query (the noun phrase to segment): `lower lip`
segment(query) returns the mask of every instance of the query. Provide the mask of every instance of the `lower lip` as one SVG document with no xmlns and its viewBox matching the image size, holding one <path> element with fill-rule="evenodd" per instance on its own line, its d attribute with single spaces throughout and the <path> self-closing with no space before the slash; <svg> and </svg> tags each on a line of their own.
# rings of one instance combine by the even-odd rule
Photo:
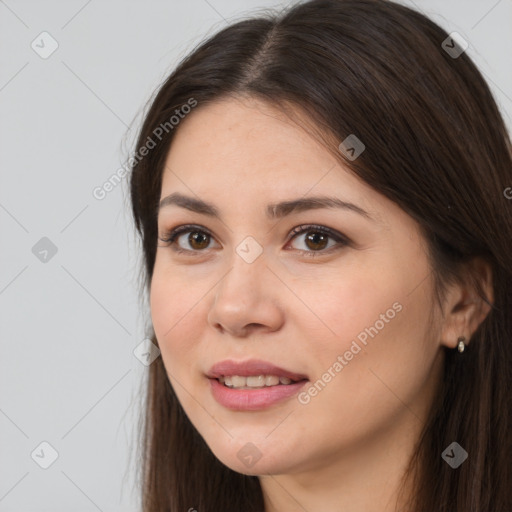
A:
<svg viewBox="0 0 512 512">
<path fill-rule="evenodd" d="M 216 401 L 220 404 L 229 409 L 239 411 L 250 411 L 263 409 L 281 401 L 296 395 L 299 391 L 308 381 L 304 380 L 293 384 L 285 385 L 280 385 L 255 389 L 237 389 L 229 388 L 222 384 L 217 379 L 209 378 L 212 393 Z"/>
</svg>

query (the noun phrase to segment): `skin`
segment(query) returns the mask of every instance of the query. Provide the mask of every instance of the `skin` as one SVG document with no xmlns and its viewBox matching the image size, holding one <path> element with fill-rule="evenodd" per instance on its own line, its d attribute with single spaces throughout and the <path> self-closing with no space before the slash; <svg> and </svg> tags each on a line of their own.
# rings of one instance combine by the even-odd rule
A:
<svg viewBox="0 0 512 512">
<path fill-rule="evenodd" d="M 443 346 L 456 348 L 458 336 L 470 337 L 487 312 L 477 308 L 474 292 L 459 285 L 449 288 L 442 312 L 435 309 L 432 274 L 417 223 L 396 205 L 353 175 L 305 130 L 265 103 L 249 98 L 227 99 L 198 108 L 180 123 L 166 161 L 161 198 L 176 192 L 215 204 L 221 215 L 221 220 L 174 205 L 163 207 L 158 214 L 159 236 L 182 224 L 194 224 L 207 229 L 214 236 L 191 243 L 186 232 L 172 245 L 159 241 L 151 284 L 150 301 L 152 321 L 168 377 L 188 417 L 219 460 L 236 472 L 260 476 L 267 511 L 392 511 L 398 501 L 397 490 L 437 388 L 443 365 Z M 364 329 L 374 325 L 397 302 L 401 308 L 357 354 L 306 405 L 294 397 L 261 411 L 230 411 L 215 401 L 205 374 L 216 361 L 262 359 L 307 376 L 314 383 L 324 375 Z M 326 208 L 295 212 L 279 220 L 269 220 L 265 214 L 266 204 L 315 195 L 335 196 L 365 209 L 373 220 L 350 210 Z M 344 246 L 329 238 L 324 250 L 306 241 L 307 230 L 291 239 L 290 232 L 302 223 L 329 227 L 351 240 Z M 234 250 L 249 235 L 263 248 L 263 254 L 249 264 Z M 258 462 L 249 468 L 236 455 L 250 441 L 262 453 Z M 179 254 L 172 249 L 178 246 L 192 252 Z M 478 269 L 490 279 L 488 267 Z M 304 255 L 316 251 L 316 258 Z"/>
</svg>

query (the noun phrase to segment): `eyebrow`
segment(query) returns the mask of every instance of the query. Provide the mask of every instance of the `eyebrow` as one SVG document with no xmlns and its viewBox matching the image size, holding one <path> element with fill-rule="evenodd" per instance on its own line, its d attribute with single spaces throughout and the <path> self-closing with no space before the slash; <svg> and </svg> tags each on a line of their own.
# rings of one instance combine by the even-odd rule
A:
<svg viewBox="0 0 512 512">
<path fill-rule="evenodd" d="M 335 197 L 323 196 L 303 198 L 268 204 L 266 208 L 266 214 L 269 219 L 279 219 L 291 214 L 316 209 L 331 208 L 343 209 L 357 213 L 366 218 L 373 221 L 375 220 L 370 214 L 360 207 L 354 204 Z M 220 219 L 221 218 L 219 210 L 212 204 L 199 199 L 183 195 L 179 193 L 173 193 L 160 200 L 158 211 L 167 206 L 174 205 L 201 214 Z"/>
</svg>

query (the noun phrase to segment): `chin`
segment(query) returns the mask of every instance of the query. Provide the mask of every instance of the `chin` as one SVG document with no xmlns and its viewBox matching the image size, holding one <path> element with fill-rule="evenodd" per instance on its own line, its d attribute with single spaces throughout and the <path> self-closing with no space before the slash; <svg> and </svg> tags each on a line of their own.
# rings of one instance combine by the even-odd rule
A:
<svg viewBox="0 0 512 512">
<path fill-rule="evenodd" d="M 290 466 L 293 462 L 284 450 L 278 452 L 276 447 L 283 446 L 283 440 L 275 438 L 274 443 L 256 442 L 242 440 L 234 441 L 230 445 L 214 446 L 210 448 L 217 459 L 223 464 L 235 472 L 250 476 L 274 474 L 281 474 L 290 472 Z M 252 436 L 247 436 L 248 439 Z"/>
</svg>

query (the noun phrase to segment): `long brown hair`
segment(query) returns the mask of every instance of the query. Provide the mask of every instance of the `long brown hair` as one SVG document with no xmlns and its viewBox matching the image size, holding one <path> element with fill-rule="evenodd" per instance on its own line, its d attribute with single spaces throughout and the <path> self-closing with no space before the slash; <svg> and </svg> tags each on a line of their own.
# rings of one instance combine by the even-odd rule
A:
<svg viewBox="0 0 512 512">
<path fill-rule="evenodd" d="M 419 223 L 427 241 L 439 301 L 448 283 L 473 279 L 474 275 L 462 272 L 463 264 L 480 257 L 492 267 L 493 304 L 479 291 L 483 300 L 492 306 L 462 356 L 446 349 L 444 378 L 410 465 L 415 485 L 409 512 L 512 512 L 512 381 L 512 202 L 505 192 L 512 184 L 512 153 L 509 135 L 489 88 L 466 51 L 456 57 L 443 46 L 448 34 L 424 15 L 387 0 L 312 0 L 291 7 L 279 14 L 267 14 L 234 23 L 196 47 L 164 82 L 147 110 L 136 148 L 147 145 L 150 138 L 155 144 L 144 157 L 133 162 L 130 178 L 132 212 L 141 241 L 144 261 L 142 291 L 148 293 L 154 265 L 157 242 L 157 211 L 165 159 L 178 126 L 168 123 L 176 110 L 194 115 L 194 109 L 183 107 L 197 101 L 195 109 L 223 98 L 249 94 L 290 113 L 289 105 L 301 111 L 321 132 L 330 134 L 339 143 L 353 132 L 367 146 L 357 160 L 346 159 L 337 148 L 330 147 L 344 165 L 380 193 L 396 203 Z M 161 358 L 157 358 L 148 369 L 146 414 L 141 425 L 141 479 L 143 512 L 184 511 L 195 508 L 199 512 L 264 511 L 263 498 L 258 478 L 233 472 L 216 458 L 186 416 L 170 384 Z M 455 440 L 469 453 L 469 459 L 455 471 L 440 455 Z"/>
</svg>

